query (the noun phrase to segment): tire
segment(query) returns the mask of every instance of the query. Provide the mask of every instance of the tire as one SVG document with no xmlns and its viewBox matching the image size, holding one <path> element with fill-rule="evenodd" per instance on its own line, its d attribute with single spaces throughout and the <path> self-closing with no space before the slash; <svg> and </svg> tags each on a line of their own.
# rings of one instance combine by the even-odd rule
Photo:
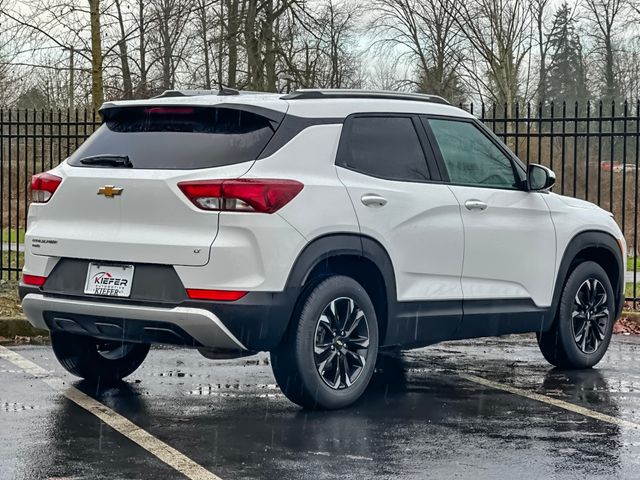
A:
<svg viewBox="0 0 640 480">
<path fill-rule="evenodd" d="M 610 342 L 615 321 L 615 297 L 609 278 L 603 268 L 595 262 L 587 261 L 578 265 L 568 277 L 562 291 L 555 321 L 550 331 L 538 333 L 538 344 L 545 359 L 554 366 L 565 369 L 582 369 L 589 368 L 597 364 L 605 354 Z M 590 292 L 596 292 L 593 297 Z"/>
<path fill-rule="evenodd" d="M 367 387 L 374 372 L 378 349 L 378 329 L 376 313 L 368 294 L 360 284 L 351 278 L 343 276 L 333 276 L 322 281 L 316 286 L 303 294 L 296 309 L 288 331 L 279 347 L 271 353 L 271 364 L 276 381 L 285 395 L 293 402 L 305 408 L 338 409 L 352 404 L 359 399 Z"/>
<path fill-rule="evenodd" d="M 51 341 L 54 353 L 62 366 L 70 373 L 81 378 L 105 384 L 115 383 L 131 374 L 143 363 L 150 349 L 150 345 L 124 342 L 102 341 L 89 336 L 77 335 L 59 332 L 51 332 Z"/>
</svg>

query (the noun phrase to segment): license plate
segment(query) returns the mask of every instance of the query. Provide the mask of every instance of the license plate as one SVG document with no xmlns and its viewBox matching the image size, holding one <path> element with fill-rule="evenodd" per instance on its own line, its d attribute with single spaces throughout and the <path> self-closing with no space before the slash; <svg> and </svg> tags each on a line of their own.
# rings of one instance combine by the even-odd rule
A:
<svg viewBox="0 0 640 480">
<path fill-rule="evenodd" d="M 94 263 L 90 263 L 89 265 L 84 292 L 85 294 L 118 297 L 130 297 L 134 269 L 134 265 L 111 265 Z"/>
</svg>

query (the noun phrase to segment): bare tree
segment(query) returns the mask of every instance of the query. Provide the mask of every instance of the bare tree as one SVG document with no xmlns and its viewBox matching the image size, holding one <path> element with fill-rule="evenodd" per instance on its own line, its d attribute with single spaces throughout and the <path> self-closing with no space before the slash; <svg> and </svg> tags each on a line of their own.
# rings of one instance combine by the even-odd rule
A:
<svg viewBox="0 0 640 480">
<path fill-rule="evenodd" d="M 585 7 L 588 13 L 589 22 L 593 28 L 589 29 L 589 34 L 596 42 L 596 52 L 599 62 L 601 74 L 602 89 L 601 93 L 604 100 L 611 101 L 617 98 L 620 94 L 619 74 L 617 64 L 617 58 L 618 52 L 616 46 L 619 29 L 630 6 L 627 0 L 585 0 Z"/>
<path fill-rule="evenodd" d="M 149 34 L 149 41 L 151 45 L 151 50 L 155 57 L 153 61 L 160 64 L 160 84 L 163 89 L 171 89 L 175 88 L 178 68 L 185 58 L 185 52 L 189 45 L 189 41 L 192 35 L 187 29 L 192 15 L 191 2 L 187 0 L 152 0 L 148 3 L 154 23 L 154 29 Z"/>
<path fill-rule="evenodd" d="M 211 70 L 211 41 L 209 37 L 209 34 L 212 22 L 208 11 L 209 1 L 207 0 L 197 0 L 196 15 L 198 22 L 198 34 L 200 39 L 203 56 L 204 78 L 204 87 L 207 89 L 211 89 L 212 85 Z"/>
<path fill-rule="evenodd" d="M 362 6 L 331 0 L 325 0 L 316 4 L 313 9 L 305 8 L 292 9 L 287 16 L 282 16 L 279 30 L 277 50 L 279 66 L 279 74 L 288 78 L 287 83 L 305 87 L 344 88 L 354 88 L 362 85 L 364 75 L 361 68 L 361 59 L 356 46 L 359 34 L 358 21 L 362 13 Z"/>
<path fill-rule="evenodd" d="M 133 94 L 133 84 L 131 75 L 131 71 L 129 63 L 128 44 L 127 46 L 128 36 L 126 30 L 124 18 L 122 14 L 121 0 L 114 0 L 117 14 L 117 20 L 120 36 L 118 43 L 122 71 L 123 95 L 124 98 L 131 98 Z"/>
<path fill-rule="evenodd" d="M 518 98 L 521 82 L 521 68 L 532 46 L 531 31 L 531 10 L 526 0 L 477 0 L 471 2 L 448 0 L 448 5 L 454 14 L 454 18 L 470 45 L 482 60 L 488 77 L 484 85 L 486 93 L 495 101 L 507 105 L 507 115 L 510 115 L 513 104 Z M 478 72 L 470 72 L 476 76 Z"/>
<path fill-rule="evenodd" d="M 380 54 L 391 51 L 396 52 L 410 62 L 418 65 L 415 78 L 409 81 L 414 83 L 416 89 L 444 96 L 454 101 L 462 101 L 464 93 L 460 80 L 459 67 L 464 58 L 458 28 L 445 0 L 374 0 L 372 3 L 373 19 L 370 24 L 377 34 L 377 45 L 384 47 L 378 50 Z"/>
<path fill-rule="evenodd" d="M 547 67 L 549 48 L 549 39 L 548 24 L 549 6 L 550 0 L 531 0 L 531 7 L 535 29 L 536 39 L 538 50 L 539 73 L 538 86 L 536 91 L 538 102 L 544 103 L 547 96 Z"/>
</svg>

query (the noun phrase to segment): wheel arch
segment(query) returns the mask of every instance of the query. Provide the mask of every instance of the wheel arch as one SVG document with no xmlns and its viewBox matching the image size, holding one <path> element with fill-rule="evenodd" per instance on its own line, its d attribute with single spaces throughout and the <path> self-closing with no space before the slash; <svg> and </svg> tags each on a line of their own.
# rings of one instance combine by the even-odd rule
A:
<svg viewBox="0 0 640 480">
<path fill-rule="evenodd" d="M 551 327 L 555 319 L 562 290 L 568 277 L 577 265 L 585 261 L 593 261 L 602 266 L 609 278 L 616 297 L 615 302 L 616 307 L 615 318 L 617 319 L 621 313 L 624 302 L 624 278 L 625 268 L 623 254 L 616 238 L 608 232 L 592 230 L 578 233 L 572 238 L 564 252 L 558 271 L 554 288 L 551 312 L 545 326 L 545 330 Z"/>
<path fill-rule="evenodd" d="M 298 291 L 298 299 L 304 290 L 310 288 L 321 279 L 330 275 L 345 275 L 355 279 L 365 288 L 374 305 L 378 319 L 380 344 L 384 345 L 387 326 L 394 305 L 397 300 L 395 275 L 391 259 L 385 248 L 377 241 L 368 236 L 344 233 L 326 235 L 313 240 L 302 250 L 295 262 L 287 281 L 287 287 Z"/>
</svg>

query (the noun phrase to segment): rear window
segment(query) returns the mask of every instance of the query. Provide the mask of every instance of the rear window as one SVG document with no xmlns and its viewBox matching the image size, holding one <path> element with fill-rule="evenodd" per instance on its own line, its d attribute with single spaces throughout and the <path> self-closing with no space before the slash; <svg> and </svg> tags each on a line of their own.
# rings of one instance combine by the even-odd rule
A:
<svg viewBox="0 0 640 480">
<path fill-rule="evenodd" d="M 103 125 L 70 156 L 68 163 L 74 166 L 89 166 L 82 163 L 83 159 L 96 156 L 127 157 L 133 168 L 144 169 L 194 169 L 215 167 L 255 160 L 272 137 L 282 116 L 279 112 L 268 111 L 267 115 L 235 108 L 207 107 L 126 107 L 103 110 Z"/>
</svg>

